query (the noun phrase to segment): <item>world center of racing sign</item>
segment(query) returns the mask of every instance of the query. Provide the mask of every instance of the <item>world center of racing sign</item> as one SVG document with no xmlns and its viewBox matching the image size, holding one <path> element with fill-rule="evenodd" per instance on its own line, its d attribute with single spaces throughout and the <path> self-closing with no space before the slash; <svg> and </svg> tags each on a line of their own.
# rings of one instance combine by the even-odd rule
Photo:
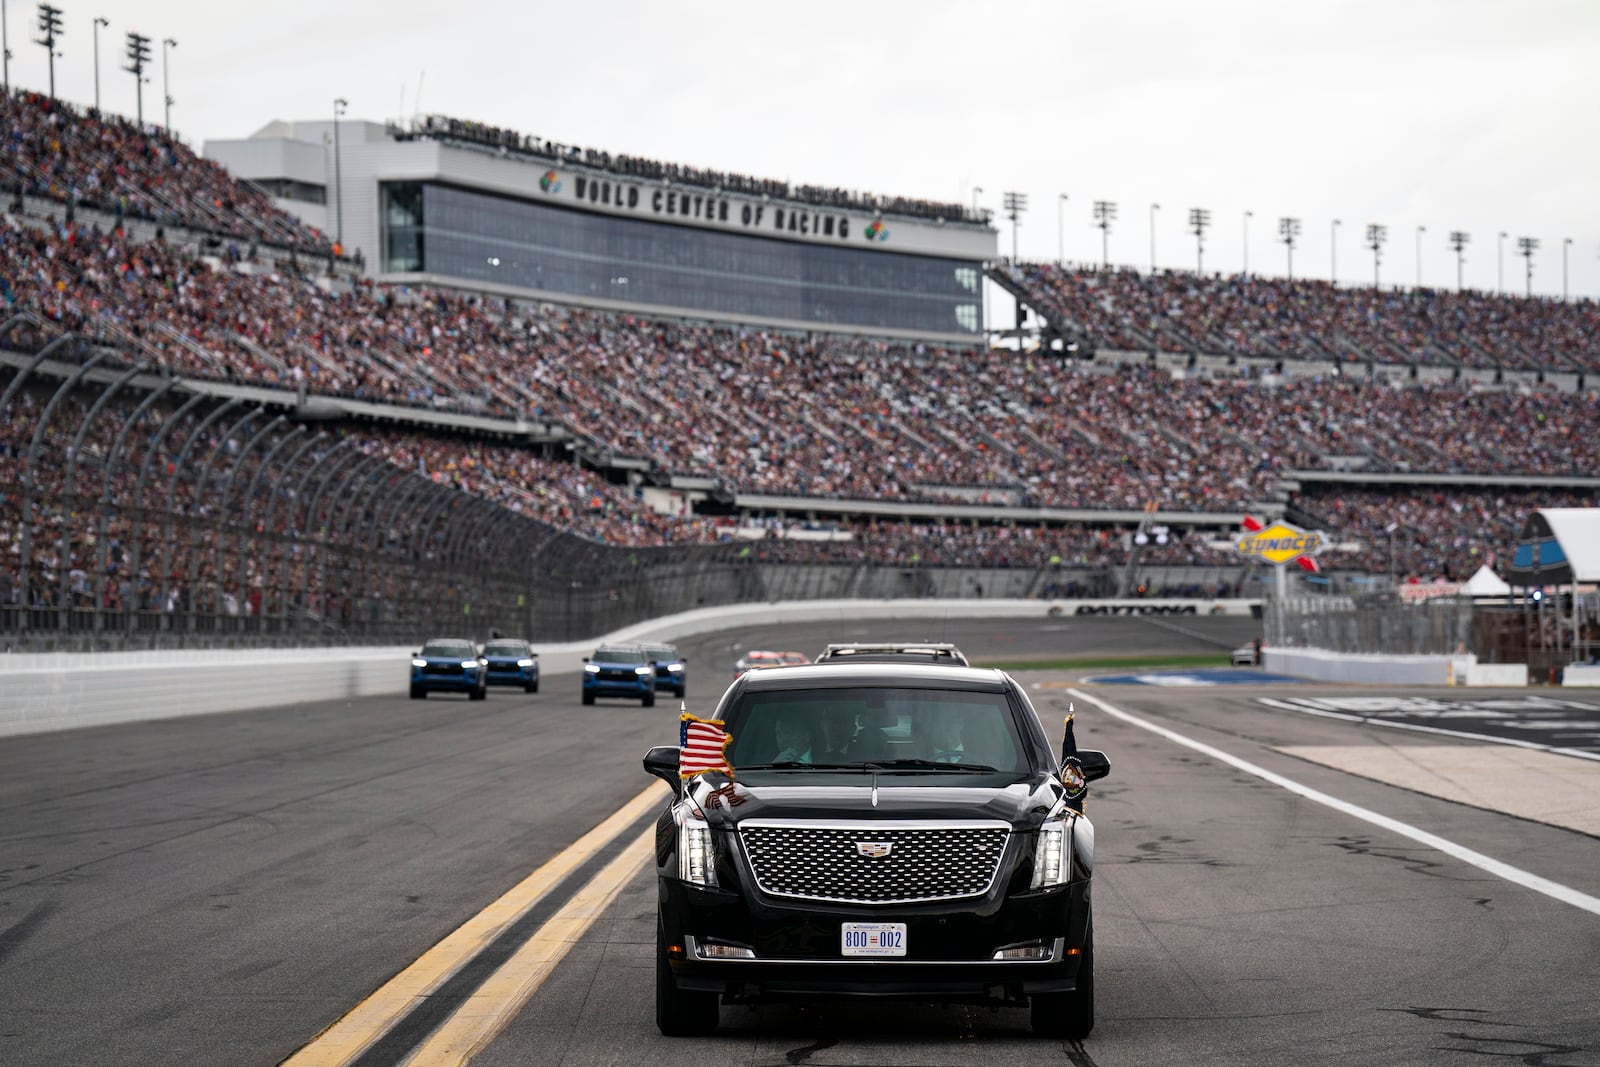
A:
<svg viewBox="0 0 1600 1067">
<path fill-rule="evenodd" d="M 1271 525 L 1264 526 L 1257 520 L 1247 517 L 1244 522 L 1245 532 L 1235 542 L 1236 552 L 1242 557 L 1278 566 L 1295 563 L 1307 570 L 1314 571 L 1318 569 L 1315 557 L 1326 542 L 1322 533 L 1307 531 L 1283 520 L 1274 521 Z"/>
</svg>

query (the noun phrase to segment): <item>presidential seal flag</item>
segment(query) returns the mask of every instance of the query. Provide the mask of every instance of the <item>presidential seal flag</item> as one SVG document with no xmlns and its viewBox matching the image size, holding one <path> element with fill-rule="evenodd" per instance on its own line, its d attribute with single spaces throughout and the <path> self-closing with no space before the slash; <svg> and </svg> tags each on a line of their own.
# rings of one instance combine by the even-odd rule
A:
<svg viewBox="0 0 1600 1067">
<path fill-rule="evenodd" d="M 680 743 L 679 774 L 682 779 L 711 772 L 722 773 L 732 780 L 734 772 L 726 757 L 726 748 L 732 738 L 724 729 L 723 720 L 704 720 L 683 712 L 680 716 Z"/>
<path fill-rule="evenodd" d="M 1069 703 L 1069 712 L 1065 718 L 1062 744 L 1060 777 L 1066 792 L 1068 806 L 1080 812 L 1083 808 L 1083 797 L 1087 784 L 1078 752 L 1074 729 L 1075 707 Z"/>
</svg>

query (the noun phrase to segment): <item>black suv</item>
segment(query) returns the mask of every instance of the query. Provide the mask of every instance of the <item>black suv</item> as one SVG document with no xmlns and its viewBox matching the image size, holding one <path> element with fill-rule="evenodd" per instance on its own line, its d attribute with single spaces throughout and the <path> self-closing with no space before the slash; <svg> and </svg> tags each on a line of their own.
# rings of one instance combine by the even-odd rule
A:
<svg viewBox="0 0 1600 1067">
<path fill-rule="evenodd" d="M 747 672 L 728 689 L 716 712 L 732 738 L 726 753 L 738 781 L 713 773 L 680 781 L 678 748 L 651 748 L 644 768 L 672 784 L 676 796 L 656 825 L 659 892 L 656 968 L 656 1023 L 666 1035 L 704 1034 L 717 1027 L 720 1003 L 878 997 L 1031 1005 L 1033 1028 L 1042 1035 L 1082 1038 L 1093 1027 L 1092 825 L 1081 813 L 1084 783 L 1110 772 L 1104 753 L 1084 751 L 1064 772 L 1023 689 L 1000 670 L 850 662 Z"/>
</svg>

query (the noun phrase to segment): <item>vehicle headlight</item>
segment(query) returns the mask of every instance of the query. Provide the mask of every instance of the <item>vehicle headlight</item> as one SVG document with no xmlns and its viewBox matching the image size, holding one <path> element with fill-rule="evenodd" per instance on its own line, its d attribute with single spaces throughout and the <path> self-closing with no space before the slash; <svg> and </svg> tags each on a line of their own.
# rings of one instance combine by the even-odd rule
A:
<svg viewBox="0 0 1600 1067">
<path fill-rule="evenodd" d="M 670 672 L 678 672 L 684 670 L 684 665 L 681 663 L 671 663 L 665 668 Z"/>
<path fill-rule="evenodd" d="M 534 660 L 525 658 L 517 660 L 517 665 L 524 668 L 533 666 Z"/>
<path fill-rule="evenodd" d="M 421 668 L 427 666 L 427 661 L 420 658 L 414 658 L 411 662 L 413 667 Z"/>
<path fill-rule="evenodd" d="M 471 660 L 465 660 L 461 661 L 462 668 L 471 668 L 479 666 L 479 661 L 475 659 Z"/>
<path fill-rule="evenodd" d="M 700 809 L 691 802 L 681 802 L 672 809 L 678 829 L 678 842 L 679 878 L 686 882 L 710 887 L 717 886 L 711 830 Z"/>
<path fill-rule="evenodd" d="M 586 673 L 597 674 L 600 672 L 600 666 L 593 664 L 585 664 L 584 669 Z"/>
<path fill-rule="evenodd" d="M 648 666 L 635 667 L 635 673 L 639 675 L 644 675 L 653 673 L 653 668 Z"/>
<path fill-rule="evenodd" d="M 1031 888 L 1044 888 L 1063 885 L 1067 882 L 1070 872 L 1068 860 L 1069 837 L 1071 830 L 1071 821 L 1066 818 L 1053 818 L 1042 824 L 1038 831 Z"/>
</svg>

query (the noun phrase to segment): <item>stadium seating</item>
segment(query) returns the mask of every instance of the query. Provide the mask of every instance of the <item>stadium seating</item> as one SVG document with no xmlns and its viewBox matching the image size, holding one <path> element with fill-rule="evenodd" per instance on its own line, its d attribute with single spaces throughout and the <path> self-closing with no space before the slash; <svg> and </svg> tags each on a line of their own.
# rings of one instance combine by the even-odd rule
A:
<svg viewBox="0 0 1600 1067">
<path fill-rule="evenodd" d="M 1325 281 L 1270 278 L 1253 275 L 1200 275 L 1183 271 L 1142 272 L 1047 264 L 1020 264 L 1019 273 L 1034 305 L 1047 319 L 1071 329 L 1096 346 L 1114 349 L 1391 364 L 1592 373 L 1600 369 L 1600 304 L 1588 299 L 1566 302 L 1545 298 L 1528 299 L 1473 291 L 1409 290 L 1335 286 Z"/>
<path fill-rule="evenodd" d="M 331 250 L 330 240 L 274 206 L 267 194 L 234 180 L 216 163 L 201 158 L 175 137 L 153 129 L 142 130 L 126 119 L 77 109 L 70 104 L 25 90 L 0 95 L 0 127 L 4 133 L 5 152 L 0 152 L 0 185 L 13 194 L 20 190 L 29 194 L 94 207 L 109 214 L 183 226 L 243 242 L 260 242 L 325 257 Z"/>
<path fill-rule="evenodd" d="M 1592 393 L 1543 388 L 1485 389 L 1464 381 L 1390 382 L 1352 373 L 1313 377 L 1176 375 L 1150 362 L 1080 364 L 1047 356 L 683 323 L 324 277 L 238 247 L 225 253 L 12 211 L 0 226 L 0 283 L 5 347 L 33 352 L 68 330 L 184 376 L 267 385 L 402 405 L 557 421 L 593 450 L 642 458 L 661 476 L 698 476 L 735 492 L 804 498 L 1233 513 L 1275 498 L 1297 470 L 1546 476 L 1600 470 L 1600 410 Z M 1323 283 L 1030 267 L 1023 272 L 1040 305 L 1104 347 L 1329 360 L 1600 368 L 1595 304 L 1333 288 Z M 0 115 L 10 151 L 0 161 L 36 195 L 120 203 L 218 233 L 320 251 L 326 242 L 167 137 L 16 93 Z M 727 537 L 721 521 L 659 515 L 598 474 L 517 448 L 443 436 L 361 431 L 361 446 L 598 542 L 646 546 Z M 1534 498 L 1504 491 L 1317 489 L 1299 501 L 1340 536 L 1367 546 L 1343 563 L 1374 572 L 1387 567 L 1385 524 L 1405 523 L 1393 549 L 1400 573 L 1457 575 L 1475 568 L 1471 550 L 1498 538 Z M 761 541 L 762 559 L 1031 567 L 1117 567 L 1128 559 L 1127 528 L 856 522 L 847 541 Z M 1216 565 L 1215 530 L 1140 550 L 1146 564 Z M 5 423 L 0 492 L 15 493 L 25 418 Z"/>
</svg>

